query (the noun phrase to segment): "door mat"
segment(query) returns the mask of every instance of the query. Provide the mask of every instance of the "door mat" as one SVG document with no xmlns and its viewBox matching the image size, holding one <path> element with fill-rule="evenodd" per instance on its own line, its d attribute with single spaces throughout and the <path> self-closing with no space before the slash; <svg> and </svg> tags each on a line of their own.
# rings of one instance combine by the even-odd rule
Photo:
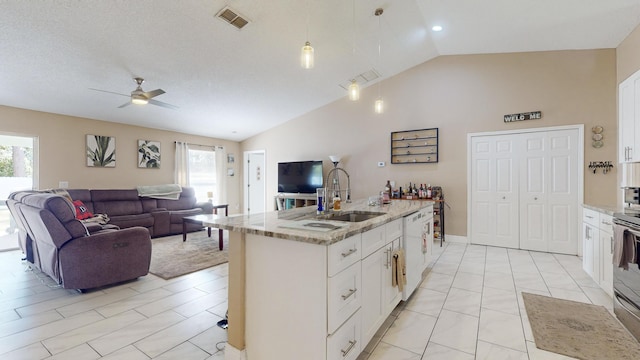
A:
<svg viewBox="0 0 640 360">
<path fill-rule="evenodd" d="M 152 239 L 152 252 L 151 263 L 149 272 L 166 280 L 224 263 L 228 262 L 228 232 L 224 232 L 225 236 L 224 241 L 223 250 L 219 251 L 218 238 L 218 231 L 212 231 L 212 237 L 207 237 L 207 231 L 201 231 L 188 233 L 186 242 L 182 242 L 182 234 Z"/>
<path fill-rule="evenodd" d="M 540 349 L 580 359 L 587 360 L 617 359 L 622 360 L 640 359 L 640 344 L 618 321 L 605 307 L 522 292 L 524 303 L 535 341 L 536 347 Z"/>
</svg>

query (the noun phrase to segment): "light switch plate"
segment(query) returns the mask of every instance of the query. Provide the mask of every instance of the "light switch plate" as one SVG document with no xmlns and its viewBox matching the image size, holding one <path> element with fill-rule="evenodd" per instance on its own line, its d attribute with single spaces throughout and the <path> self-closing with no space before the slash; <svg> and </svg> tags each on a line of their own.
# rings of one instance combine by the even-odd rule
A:
<svg viewBox="0 0 640 360">
<path fill-rule="evenodd" d="M 65 189 L 68 188 L 69 184 L 68 181 L 59 181 L 59 188 Z"/>
<path fill-rule="evenodd" d="M 378 167 L 384 167 L 385 166 L 385 162 L 378 162 Z"/>
</svg>

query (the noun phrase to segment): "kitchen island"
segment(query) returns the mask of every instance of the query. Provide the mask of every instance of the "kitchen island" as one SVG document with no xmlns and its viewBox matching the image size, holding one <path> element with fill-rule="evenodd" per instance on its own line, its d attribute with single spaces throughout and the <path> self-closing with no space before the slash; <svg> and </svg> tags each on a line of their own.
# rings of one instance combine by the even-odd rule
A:
<svg viewBox="0 0 640 360">
<path fill-rule="evenodd" d="M 229 230 L 229 280 L 228 343 L 225 350 L 225 359 L 355 359 L 401 298 L 401 291 L 391 283 L 393 257 L 397 256 L 403 236 L 403 218 L 421 209 L 432 208 L 432 201 L 392 201 L 390 205 L 370 206 L 364 201 L 356 201 L 344 205 L 339 215 L 354 214 L 350 221 L 337 221 L 333 214 L 317 217 L 313 207 L 217 219 L 209 225 Z M 429 250 L 433 244 L 431 225 L 429 227 Z"/>
</svg>

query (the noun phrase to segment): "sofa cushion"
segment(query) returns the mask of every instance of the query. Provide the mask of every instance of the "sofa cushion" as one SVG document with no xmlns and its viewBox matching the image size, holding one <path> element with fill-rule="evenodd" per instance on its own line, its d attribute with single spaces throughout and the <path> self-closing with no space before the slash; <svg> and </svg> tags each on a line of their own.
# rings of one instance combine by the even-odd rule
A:
<svg viewBox="0 0 640 360">
<path fill-rule="evenodd" d="M 130 215 L 126 215 L 110 216 L 110 224 L 116 225 L 122 229 L 131 227 L 138 226 L 149 228 L 153 227 L 154 223 L 154 217 L 149 213 L 142 213 L 144 214 Z"/>
</svg>

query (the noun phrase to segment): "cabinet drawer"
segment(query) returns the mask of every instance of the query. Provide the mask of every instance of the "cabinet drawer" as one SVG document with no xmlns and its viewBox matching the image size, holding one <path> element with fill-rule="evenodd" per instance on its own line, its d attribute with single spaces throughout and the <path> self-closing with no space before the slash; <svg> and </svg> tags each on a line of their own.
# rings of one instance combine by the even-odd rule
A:
<svg viewBox="0 0 640 360">
<path fill-rule="evenodd" d="M 385 225 L 386 237 L 386 241 L 387 243 L 392 241 L 402 236 L 403 232 L 403 224 L 402 219 L 398 219 L 393 221 L 386 224 Z"/>
<path fill-rule="evenodd" d="M 334 359 L 353 360 L 357 358 L 361 351 L 362 347 L 360 336 L 360 311 L 357 311 L 342 327 L 327 339 L 327 359 Z"/>
<path fill-rule="evenodd" d="M 385 245 L 386 242 L 385 227 L 384 225 L 370 230 L 362 234 L 362 258 L 366 257 L 373 253 Z"/>
<path fill-rule="evenodd" d="M 611 215 L 601 213 L 599 219 L 600 221 L 599 226 L 600 230 L 604 231 L 611 234 L 613 233 L 613 220 Z"/>
<path fill-rule="evenodd" d="M 601 225 L 599 224 L 600 220 L 599 219 L 600 213 L 591 209 L 583 208 L 583 222 L 587 223 L 594 226 L 594 227 L 598 227 Z"/>
<path fill-rule="evenodd" d="M 341 325 L 347 319 L 360 308 L 362 295 L 361 292 L 361 270 L 360 261 L 334 276 L 328 279 L 328 334 L 334 333 Z"/>
<path fill-rule="evenodd" d="M 333 276 L 361 259 L 361 234 L 358 234 L 331 245 L 328 248 L 328 276 Z"/>
</svg>

